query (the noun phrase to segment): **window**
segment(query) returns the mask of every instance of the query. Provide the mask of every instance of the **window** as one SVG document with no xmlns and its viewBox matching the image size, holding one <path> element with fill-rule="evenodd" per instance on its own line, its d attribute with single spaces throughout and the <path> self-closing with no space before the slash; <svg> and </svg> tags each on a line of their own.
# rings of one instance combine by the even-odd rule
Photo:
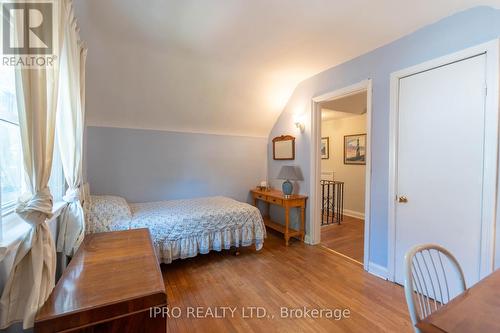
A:
<svg viewBox="0 0 500 333">
<path fill-rule="evenodd" d="M 65 192 L 66 188 L 65 186 L 66 184 L 63 171 L 60 152 L 59 153 L 57 130 L 56 132 L 54 143 L 54 148 L 52 168 L 48 186 L 49 186 L 53 199 L 54 203 L 62 201 L 63 196 Z"/>
<path fill-rule="evenodd" d="M 0 189 L 1 217 L 13 212 L 17 203 L 19 197 L 25 190 L 25 181 L 20 131 L 17 110 L 17 104 L 15 88 L 15 72 L 13 67 L 4 66 L 0 66 Z M 55 141 L 53 165 L 49 185 L 51 192 L 54 197 L 54 201 L 61 201 L 64 189 L 64 180 L 60 155 L 57 148 L 57 141 Z"/>
<path fill-rule="evenodd" d="M 21 141 L 17 111 L 17 104 L 15 90 L 15 79 L 14 68 L 5 66 L 0 68 L 0 167 L 1 209 L 2 215 L 5 215 L 13 210 L 19 196 L 24 189 L 24 176 L 22 154 Z"/>
</svg>

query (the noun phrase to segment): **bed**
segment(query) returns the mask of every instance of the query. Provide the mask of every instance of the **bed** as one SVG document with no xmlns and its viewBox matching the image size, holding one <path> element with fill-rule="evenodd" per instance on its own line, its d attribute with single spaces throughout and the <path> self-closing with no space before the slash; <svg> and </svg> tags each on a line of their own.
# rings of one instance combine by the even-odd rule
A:
<svg viewBox="0 0 500 333">
<path fill-rule="evenodd" d="M 91 233 L 142 228 L 149 228 L 158 258 L 161 263 L 170 263 L 174 260 L 195 257 L 198 253 L 205 254 L 212 250 L 219 251 L 233 247 L 249 246 L 254 245 L 257 251 L 262 249 L 266 232 L 262 217 L 259 210 L 251 205 L 221 196 L 181 200 L 176 200 L 142 203 L 129 203 L 123 198 L 115 196 L 91 196 L 85 205 L 86 217 L 86 233 Z"/>
</svg>

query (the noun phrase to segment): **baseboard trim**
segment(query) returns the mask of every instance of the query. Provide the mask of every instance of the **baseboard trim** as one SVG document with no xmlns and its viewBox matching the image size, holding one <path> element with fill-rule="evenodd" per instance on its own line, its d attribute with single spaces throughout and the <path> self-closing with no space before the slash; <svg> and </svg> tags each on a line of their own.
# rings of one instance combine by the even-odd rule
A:
<svg viewBox="0 0 500 333">
<path fill-rule="evenodd" d="M 346 209 L 344 209 L 344 215 L 345 215 L 356 218 L 365 220 L 365 214 L 360 212 L 350 210 Z"/>
<path fill-rule="evenodd" d="M 306 234 L 304 237 L 304 243 L 311 245 L 315 245 L 312 242 L 311 238 L 310 236 Z"/>
<path fill-rule="evenodd" d="M 376 264 L 372 262 L 369 262 L 368 267 L 368 271 L 369 273 L 385 280 L 389 279 L 388 278 L 388 272 L 387 268 L 380 265 Z"/>
</svg>

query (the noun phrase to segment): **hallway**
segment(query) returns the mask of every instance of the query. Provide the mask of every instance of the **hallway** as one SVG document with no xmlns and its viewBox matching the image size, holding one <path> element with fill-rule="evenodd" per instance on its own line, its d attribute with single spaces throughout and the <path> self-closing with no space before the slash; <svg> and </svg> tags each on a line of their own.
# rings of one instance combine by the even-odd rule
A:
<svg viewBox="0 0 500 333">
<path fill-rule="evenodd" d="M 326 225 L 321 227 L 321 245 L 326 247 L 348 257 L 361 264 L 363 264 L 364 247 L 364 220 L 344 215 L 344 221 L 340 224 L 334 224 Z"/>
</svg>

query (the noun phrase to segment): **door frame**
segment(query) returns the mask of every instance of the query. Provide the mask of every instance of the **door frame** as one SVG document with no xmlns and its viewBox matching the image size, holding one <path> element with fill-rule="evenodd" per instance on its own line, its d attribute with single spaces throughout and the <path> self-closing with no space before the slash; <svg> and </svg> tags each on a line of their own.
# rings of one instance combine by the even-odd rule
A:
<svg viewBox="0 0 500 333">
<path fill-rule="evenodd" d="M 390 117 L 389 140 L 388 233 L 388 279 L 395 282 L 395 253 L 396 239 L 397 173 L 398 144 L 399 80 L 405 77 L 433 69 L 482 54 L 486 54 L 486 77 L 485 88 L 486 92 L 485 111 L 484 167 L 483 175 L 484 179 L 482 211 L 481 236 L 480 279 L 493 272 L 495 253 L 495 231 L 499 204 L 498 199 L 498 141 L 499 135 L 498 131 L 499 111 L 499 65 L 500 61 L 499 54 L 499 39 L 485 43 L 392 73 L 390 81 Z"/>
<path fill-rule="evenodd" d="M 323 94 L 312 98 L 311 105 L 312 114 L 311 119 L 311 167 L 310 171 L 311 187 L 311 231 L 309 243 L 314 244 L 320 243 L 321 233 L 321 188 L 319 185 L 321 175 L 320 143 L 321 139 L 321 112 L 320 103 L 339 98 L 355 94 L 367 90 L 366 146 L 365 189 L 365 211 L 364 234 L 364 254 L 363 265 L 365 270 L 369 271 L 369 255 L 370 215 L 371 194 L 370 190 L 371 184 L 371 154 L 372 112 L 372 79 L 367 79 L 355 84 Z"/>
</svg>

